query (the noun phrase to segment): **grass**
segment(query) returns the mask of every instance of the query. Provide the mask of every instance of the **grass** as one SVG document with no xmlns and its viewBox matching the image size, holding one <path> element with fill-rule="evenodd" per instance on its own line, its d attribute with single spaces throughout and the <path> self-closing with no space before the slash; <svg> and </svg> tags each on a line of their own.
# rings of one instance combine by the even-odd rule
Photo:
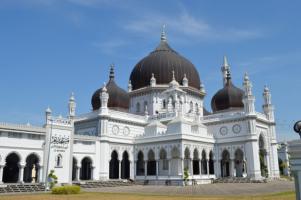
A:
<svg viewBox="0 0 301 200">
<path fill-rule="evenodd" d="M 41 194 L 15 195 L 0 196 L 0 200 L 122 200 L 151 200 L 156 199 L 161 200 L 239 200 L 295 200 L 295 192 L 285 192 L 273 194 L 265 195 L 261 195 L 247 196 L 243 195 L 239 196 L 183 196 L 175 195 L 177 196 L 157 195 L 131 194 L 126 194 L 120 193 L 116 194 L 110 193 L 106 193 L 85 192 L 75 195 L 63 195 Z"/>
</svg>

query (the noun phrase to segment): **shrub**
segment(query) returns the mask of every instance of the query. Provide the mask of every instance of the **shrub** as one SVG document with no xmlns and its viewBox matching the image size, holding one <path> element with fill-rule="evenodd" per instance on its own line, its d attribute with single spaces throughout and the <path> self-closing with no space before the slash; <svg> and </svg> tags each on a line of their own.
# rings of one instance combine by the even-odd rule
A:
<svg viewBox="0 0 301 200">
<path fill-rule="evenodd" d="M 66 185 L 68 186 L 53 187 L 52 190 L 52 194 L 78 194 L 80 191 L 80 186 L 72 185 Z"/>
</svg>

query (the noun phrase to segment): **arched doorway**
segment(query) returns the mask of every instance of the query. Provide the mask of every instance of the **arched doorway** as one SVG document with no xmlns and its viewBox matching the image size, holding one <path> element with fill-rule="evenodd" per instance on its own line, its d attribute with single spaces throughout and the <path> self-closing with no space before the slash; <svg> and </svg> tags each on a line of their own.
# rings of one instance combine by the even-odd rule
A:
<svg viewBox="0 0 301 200">
<path fill-rule="evenodd" d="M 236 173 L 236 177 L 243 177 L 244 167 L 244 162 L 243 164 L 244 159 L 244 155 L 241 149 L 237 149 L 235 152 L 235 165 Z"/>
<path fill-rule="evenodd" d="M 266 154 L 267 156 L 266 150 L 266 146 L 264 138 L 265 137 L 261 134 L 260 133 L 259 140 L 259 156 L 260 162 L 261 176 L 263 177 L 267 177 L 268 175 L 267 159 Z"/>
<path fill-rule="evenodd" d="M 207 174 L 207 164 L 206 151 L 204 150 L 203 149 L 202 153 L 201 166 L 202 164 L 201 169 L 201 173 L 203 174 Z"/>
<path fill-rule="evenodd" d="M 165 149 L 162 148 L 160 151 L 160 152 L 159 156 L 160 154 L 159 167 L 159 175 L 168 175 L 168 171 L 169 167 L 168 165 L 167 154 L 165 150 Z"/>
<path fill-rule="evenodd" d="M 197 149 L 194 149 L 193 156 L 193 174 L 196 175 L 200 174 L 199 159 L 199 154 Z"/>
<path fill-rule="evenodd" d="M 154 150 L 149 150 L 148 155 L 147 170 L 147 175 L 151 175 L 150 176 L 156 175 L 156 164 L 155 155 L 153 151 Z"/>
<path fill-rule="evenodd" d="M 127 152 L 125 151 L 124 151 L 121 164 L 121 179 L 129 179 L 130 177 L 130 167 L 129 156 Z"/>
<path fill-rule="evenodd" d="M 119 166 L 118 153 L 114 150 L 111 154 L 111 159 L 109 165 L 109 178 L 112 179 L 118 179 L 119 177 Z"/>
<path fill-rule="evenodd" d="M 3 177 L 2 181 L 5 183 L 16 183 L 18 182 L 19 174 L 19 164 L 20 160 L 19 156 L 15 153 L 10 153 L 6 158 L 6 162 L 5 166 L 3 170 Z"/>
<path fill-rule="evenodd" d="M 33 154 L 30 154 L 26 159 L 26 165 L 24 169 L 24 173 L 23 180 L 25 183 L 34 183 L 38 182 L 39 163 L 39 159 L 37 155 Z"/>
<path fill-rule="evenodd" d="M 184 155 L 184 170 L 187 169 L 190 173 L 191 171 L 190 162 L 191 164 L 190 150 L 187 148 L 185 148 Z"/>
<path fill-rule="evenodd" d="M 209 174 L 212 174 L 210 175 L 214 174 L 214 166 L 213 153 L 214 152 L 210 151 L 209 156 Z"/>
<path fill-rule="evenodd" d="M 72 169 L 72 181 L 74 181 L 78 179 L 77 174 L 77 161 L 73 156 Z"/>
<path fill-rule="evenodd" d="M 183 170 L 181 166 L 182 166 L 181 164 L 180 153 L 179 149 L 177 147 L 173 147 L 173 149 L 171 151 L 171 160 L 170 167 L 171 175 L 176 175 L 176 176 L 180 174 L 182 174 Z"/>
<path fill-rule="evenodd" d="M 222 153 L 221 168 L 221 176 L 224 177 L 229 177 L 230 175 L 230 155 L 228 151 L 226 150 L 225 149 Z"/>
<path fill-rule="evenodd" d="M 141 176 L 145 175 L 145 171 L 144 160 L 144 156 L 142 152 L 140 151 L 139 151 L 137 156 L 136 169 L 136 174 L 137 176 Z"/>
<path fill-rule="evenodd" d="M 83 180 L 91 180 L 92 178 L 92 161 L 89 157 L 85 157 L 81 162 L 81 175 L 80 179 Z"/>
</svg>

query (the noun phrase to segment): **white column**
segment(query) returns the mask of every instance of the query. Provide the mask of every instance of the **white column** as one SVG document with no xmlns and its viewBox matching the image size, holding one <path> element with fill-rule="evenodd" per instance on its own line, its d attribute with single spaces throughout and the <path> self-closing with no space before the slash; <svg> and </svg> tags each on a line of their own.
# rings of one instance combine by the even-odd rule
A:
<svg viewBox="0 0 301 200">
<path fill-rule="evenodd" d="M 24 169 L 25 165 L 19 165 L 19 182 L 22 183 L 23 183 Z"/>
<path fill-rule="evenodd" d="M 144 161 L 144 168 L 145 178 L 146 180 L 147 172 L 147 161 Z"/>
<path fill-rule="evenodd" d="M 121 161 L 119 161 L 119 176 L 118 176 L 120 180 L 121 178 Z"/>
<path fill-rule="evenodd" d="M 78 166 L 76 166 L 76 174 L 75 181 L 79 181 L 80 179 L 80 167 Z"/>
<path fill-rule="evenodd" d="M 171 164 L 170 166 L 171 160 L 169 158 L 168 163 L 168 178 L 170 178 L 171 172 Z"/>
<path fill-rule="evenodd" d="M 0 185 L 2 182 L 3 174 L 3 170 L 4 166 L 2 165 L 0 165 Z"/>
<path fill-rule="evenodd" d="M 202 163 L 200 159 L 199 161 L 199 174 L 201 177 L 202 173 Z"/>
<path fill-rule="evenodd" d="M 231 167 L 231 176 L 234 177 L 236 176 L 235 165 L 235 159 L 231 159 L 231 165 L 230 163 Z"/>
<path fill-rule="evenodd" d="M 159 165 L 159 160 L 156 160 L 156 179 L 158 179 Z"/>
<path fill-rule="evenodd" d="M 189 164 L 191 165 L 189 166 L 190 170 L 189 169 L 190 173 L 190 176 L 193 177 L 193 161 L 191 158 Z"/>
<path fill-rule="evenodd" d="M 184 160 L 185 159 L 181 158 L 181 170 L 180 174 L 184 177 Z"/>
<path fill-rule="evenodd" d="M 209 160 L 208 159 L 206 160 L 207 166 L 207 172 L 208 178 L 210 174 L 209 171 Z"/>
<path fill-rule="evenodd" d="M 95 166 L 92 166 L 91 169 L 91 180 L 95 180 L 94 173 Z"/>
<path fill-rule="evenodd" d="M 273 169 L 271 165 L 270 158 L 270 152 L 266 152 L 266 164 L 268 171 L 268 177 L 271 177 L 273 174 Z"/>
</svg>

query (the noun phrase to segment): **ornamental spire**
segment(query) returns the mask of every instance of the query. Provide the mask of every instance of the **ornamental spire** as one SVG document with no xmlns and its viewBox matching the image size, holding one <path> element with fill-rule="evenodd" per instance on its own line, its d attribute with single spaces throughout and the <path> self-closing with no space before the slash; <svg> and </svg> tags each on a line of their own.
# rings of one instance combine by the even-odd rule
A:
<svg viewBox="0 0 301 200">
<path fill-rule="evenodd" d="M 165 29 L 166 25 L 165 27 L 165 24 L 163 24 L 161 32 L 161 41 L 166 42 L 167 40 Z"/>
<path fill-rule="evenodd" d="M 114 71 L 114 67 L 115 67 L 113 63 L 110 65 L 110 72 L 109 76 L 110 80 L 114 80 L 115 75 Z"/>
<path fill-rule="evenodd" d="M 230 67 L 228 63 L 227 57 L 225 55 L 223 58 L 223 63 L 221 69 L 223 77 L 223 82 L 224 86 L 225 86 L 228 80 L 227 75 L 228 77 L 228 71 L 230 71 Z"/>
</svg>

